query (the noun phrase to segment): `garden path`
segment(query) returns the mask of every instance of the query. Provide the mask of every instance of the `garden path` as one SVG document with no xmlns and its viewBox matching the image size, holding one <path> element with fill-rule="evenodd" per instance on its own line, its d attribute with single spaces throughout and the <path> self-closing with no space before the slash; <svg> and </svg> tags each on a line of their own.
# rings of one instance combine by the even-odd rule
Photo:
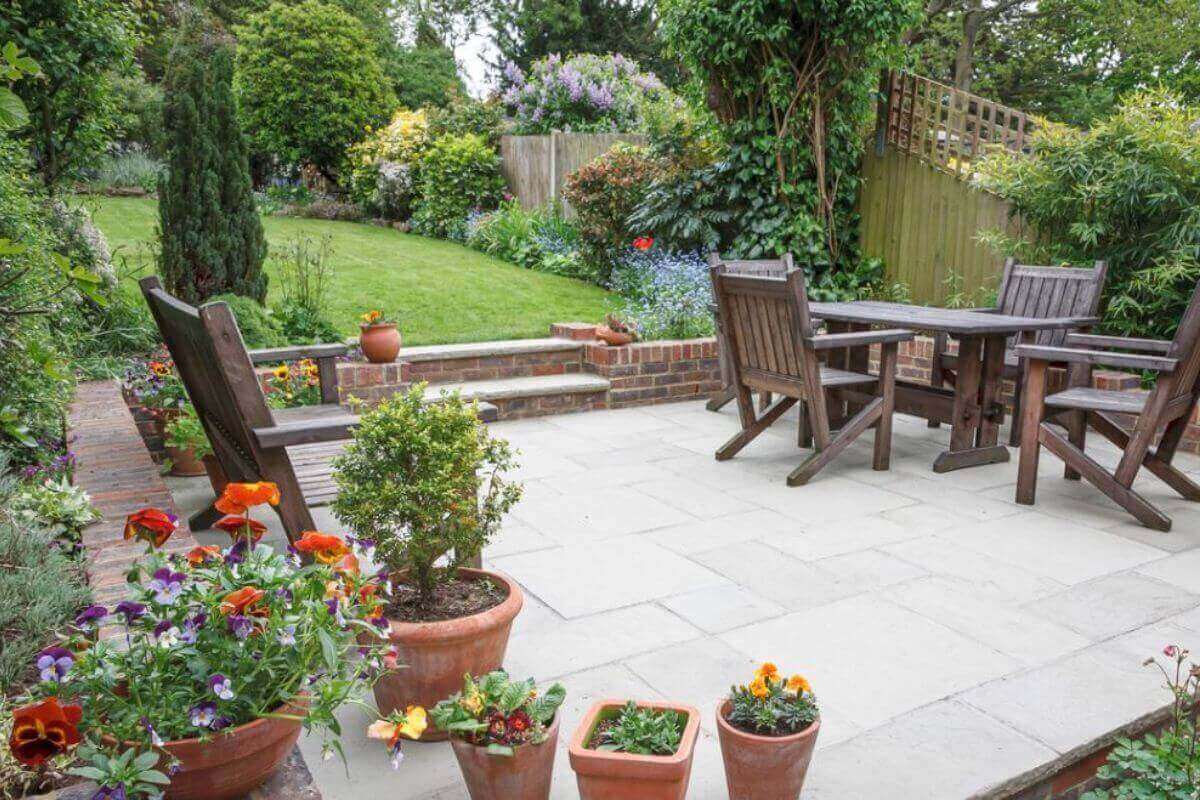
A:
<svg viewBox="0 0 1200 800">
<path fill-rule="evenodd" d="M 927 799 L 987 796 L 1008 782 L 1166 704 L 1158 673 L 1140 665 L 1169 642 L 1200 647 L 1200 509 L 1173 496 L 1152 477 L 1137 486 L 1175 518 L 1173 533 L 1147 531 L 1088 485 L 1062 481 L 1060 461 L 1046 453 L 1036 507 L 1013 503 L 1016 461 L 941 475 L 929 470 L 947 435 L 914 418 L 897 416 L 891 472 L 872 472 L 868 435 L 808 486 L 788 489 L 783 478 L 798 461 L 793 427 L 781 422 L 731 462 L 716 463 L 712 452 L 737 428 L 736 413 L 710 414 L 699 402 L 494 423 L 492 430 L 520 448 L 526 495 L 484 557 L 488 564 L 517 578 L 528 594 L 510 643 L 507 666 L 515 675 L 562 681 L 567 689 L 553 797 L 577 797 L 565 750 L 568 735 L 591 702 L 602 697 L 667 698 L 692 703 L 705 714 L 688 797 L 704 800 L 726 797 L 712 716 L 717 698 L 764 659 L 809 676 L 821 704 L 823 724 L 805 799 Z M 316 742 L 304 742 L 305 756 L 327 800 L 378 797 L 450 800 L 467 796 L 448 746 L 408 744 L 400 774 L 391 772 L 383 748 L 365 738 L 366 710 L 344 712 L 349 772 L 335 760 L 322 762 Z M 182 511 L 204 499 L 203 479 L 172 484 Z M 1200 474 L 1200 458 L 1180 456 L 1183 469 Z M 1095 456 L 1106 463 L 1118 453 L 1098 442 Z M 339 529 L 323 508 L 317 522 Z"/>
</svg>

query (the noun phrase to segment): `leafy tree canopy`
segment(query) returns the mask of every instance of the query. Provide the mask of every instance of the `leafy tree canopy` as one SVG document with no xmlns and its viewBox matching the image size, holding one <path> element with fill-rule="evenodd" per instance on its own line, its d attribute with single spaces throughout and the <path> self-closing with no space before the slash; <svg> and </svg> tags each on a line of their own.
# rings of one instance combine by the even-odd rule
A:
<svg viewBox="0 0 1200 800">
<path fill-rule="evenodd" d="M 401 106 L 411 109 L 448 106 L 455 97 L 465 92 L 453 52 L 443 45 L 435 44 L 398 49 L 386 66 L 386 70 L 395 90 L 397 100 Z"/>
</svg>

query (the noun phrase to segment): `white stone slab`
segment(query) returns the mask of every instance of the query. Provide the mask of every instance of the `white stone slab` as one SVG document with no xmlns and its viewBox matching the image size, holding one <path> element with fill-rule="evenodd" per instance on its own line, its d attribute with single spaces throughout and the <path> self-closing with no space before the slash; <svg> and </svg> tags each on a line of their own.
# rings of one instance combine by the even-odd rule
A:
<svg viewBox="0 0 1200 800">
<path fill-rule="evenodd" d="M 939 535 L 924 537 L 881 547 L 884 551 L 910 562 L 922 566 L 931 573 L 946 579 L 948 583 L 981 598 L 1004 602 L 1023 602 L 1060 591 L 1066 585 L 1051 578 L 1042 576 L 959 545 Z"/>
<path fill-rule="evenodd" d="M 607 538 L 656 529 L 694 520 L 692 516 L 646 495 L 621 487 L 586 490 L 587 476 L 583 475 L 567 480 L 567 488 L 562 497 L 524 500 L 513 508 L 511 515 L 559 542 L 574 542 Z"/>
<path fill-rule="evenodd" d="M 774 533 L 791 535 L 800 531 L 800 523 L 777 512 L 764 509 L 756 509 L 743 513 L 737 513 L 711 520 L 702 521 L 694 520 L 654 531 L 644 535 L 649 539 L 681 554 L 691 554 L 752 540 L 768 537 Z"/>
<path fill-rule="evenodd" d="M 834 576 L 838 582 L 849 585 L 861 590 L 875 589 L 926 576 L 928 572 L 923 568 L 877 550 L 864 550 L 859 552 L 848 553 L 812 562 L 819 569 Z"/>
<path fill-rule="evenodd" d="M 871 486 L 841 477 L 818 475 L 811 483 L 796 487 L 786 486 L 784 473 L 773 483 L 746 490 L 734 490 L 733 494 L 739 498 L 782 513 L 808 524 L 854 519 L 913 504 L 915 500 L 887 489 Z"/>
<path fill-rule="evenodd" d="M 898 523 L 888 519 L 886 515 L 904 512 L 905 508 L 878 515 L 856 519 L 850 526 L 842 522 L 809 524 L 799 523 L 784 533 L 763 535 L 762 541 L 797 558 L 806 561 L 814 561 L 912 539 L 922 534 L 919 528 Z"/>
<path fill-rule="evenodd" d="M 755 506 L 728 493 L 699 485 L 684 478 L 668 473 L 669 477 L 660 477 L 639 482 L 636 487 L 639 492 L 655 498 L 677 509 L 700 519 L 715 519 L 735 514 L 754 511 Z"/>
<path fill-rule="evenodd" d="M 1024 607 L 1030 612 L 1070 627 L 1095 641 L 1107 638 L 1145 626 L 1200 604 L 1200 596 L 1186 591 L 1177 586 L 1137 574 L 1118 574 L 1106 576 L 1071 587 L 1058 594 L 1029 603 Z"/>
<path fill-rule="evenodd" d="M 1200 551 L 1193 550 L 1164 558 L 1139 567 L 1137 572 L 1143 575 L 1147 575 L 1194 593 L 1200 593 Z"/>
<path fill-rule="evenodd" d="M 839 582 L 832 576 L 759 542 L 742 542 L 693 555 L 695 560 L 741 585 L 751 587 L 756 594 L 793 610 L 812 608 L 844 598 L 861 591 L 853 585 Z"/>
<path fill-rule="evenodd" d="M 662 605 L 697 627 L 709 633 L 718 633 L 787 613 L 788 609 L 763 597 L 746 587 L 731 584 L 692 591 L 666 598 L 660 601 Z"/>
</svg>

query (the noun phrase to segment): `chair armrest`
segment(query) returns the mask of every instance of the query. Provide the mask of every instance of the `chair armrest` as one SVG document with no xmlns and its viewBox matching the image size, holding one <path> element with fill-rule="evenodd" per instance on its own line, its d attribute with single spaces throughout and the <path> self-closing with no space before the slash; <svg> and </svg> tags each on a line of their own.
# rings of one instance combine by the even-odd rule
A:
<svg viewBox="0 0 1200 800">
<path fill-rule="evenodd" d="M 911 340 L 915 337 L 912 331 L 900 329 L 857 331 L 843 333 L 825 334 L 807 337 L 808 344 L 815 350 L 837 349 L 866 346 L 877 343 L 892 343 Z"/>
<path fill-rule="evenodd" d="M 1099 365 L 1139 370 L 1150 370 L 1166 373 L 1174 371 L 1178 364 L 1177 359 L 1102 351 L 1032 345 L 1018 345 L 1014 351 L 1018 358 L 1048 362 Z"/>
<path fill-rule="evenodd" d="M 356 414 L 347 414 L 312 420 L 280 423 L 269 427 L 255 428 L 253 434 L 262 448 L 275 448 L 322 442 L 337 441 L 349 439 L 360 420 Z"/>
<path fill-rule="evenodd" d="M 253 350 L 247 351 L 252 363 L 256 365 L 266 363 L 295 360 L 304 358 L 315 359 L 332 358 L 347 355 L 350 349 L 348 345 L 341 343 L 330 343 L 328 344 L 302 345 Z"/>
<path fill-rule="evenodd" d="M 1065 342 L 1066 346 L 1078 346 L 1096 348 L 1127 350 L 1136 352 L 1165 354 L 1170 351 L 1171 341 L 1086 334 L 1071 333 L 1066 336 Z"/>
</svg>

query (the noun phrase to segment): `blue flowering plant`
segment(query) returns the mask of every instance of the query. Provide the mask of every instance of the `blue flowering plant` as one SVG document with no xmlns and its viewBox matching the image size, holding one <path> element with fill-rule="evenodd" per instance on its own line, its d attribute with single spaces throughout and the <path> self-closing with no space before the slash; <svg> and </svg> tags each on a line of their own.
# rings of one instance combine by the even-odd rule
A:
<svg viewBox="0 0 1200 800">
<path fill-rule="evenodd" d="M 711 282 L 706 261 L 701 252 L 672 252 L 660 249 L 651 237 L 639 237 L 615 262 L 609 287 L 622 297 L 619 316 L 636 327 L 642 340 L 680 339 L 713 335 L 714 331 Z"/>
<path fill-rule="evenodd" d="M 147 541 L 147 553 L 128 573 L 129 597 L 110 608 L 94 605 L 80 612 L 71 630 L 35 658 L 40 681 L 33 690 L 35 706 L 52 701 L 69 710 L 76 734 L 39 740 L 39 727 L 32 724 L 14 754 L 31 769 L 83 742 L 90 776 L 104 783 L 107 776 L 92 775 L 103 763 L 128 772 L 150 761 L 117 758 L 127 749 L 162 755 L 164 742 L 192 738 L 207 740 L 263 717 L 294 719 L 325 734 L 326 753 L 340 752 L 335 710 L 344 703 L 359 701 L 364 691 L 395 657 L 383 645 L 360 646 L 359 641 L 377 641 L 382 619 L 382 596 L 387 590 L 386 576 L 366 569 L 370 544 L 311 531 L 285 554 L 257 541 L 262 525 L 249 517 L 252 506 L 280 500 L 274 484 L 230 484 L 216 505 L 227 515 L 220 529 L 231 533 L 230 547 L 198 546 L 185 554 L 167 554 L 161 549 L 175 529 L 175 518 L 155 509 L 144 509 L 127 520 L 126 539 Z M 168 775 L 173 760 L 168 755 L 153 762 Z"/>
<path fill-rule="evenodd" d="M 619 54 L 600 55 L 580 54 L 565 59 L 558 54 L 551 54 L 533 64 L 528 76 L 512 63 L 506 66 L 504 76 L 508 88 L 501 97 L 516 121 L 515 132 L 522 134 L 543 134 L 555 130 L 571 132 L 636 132 L 644 129 L 647 107 L 653 104 L 680 102 L 653 73 L 642 71 L 636 62 Z"/>
</svg>

